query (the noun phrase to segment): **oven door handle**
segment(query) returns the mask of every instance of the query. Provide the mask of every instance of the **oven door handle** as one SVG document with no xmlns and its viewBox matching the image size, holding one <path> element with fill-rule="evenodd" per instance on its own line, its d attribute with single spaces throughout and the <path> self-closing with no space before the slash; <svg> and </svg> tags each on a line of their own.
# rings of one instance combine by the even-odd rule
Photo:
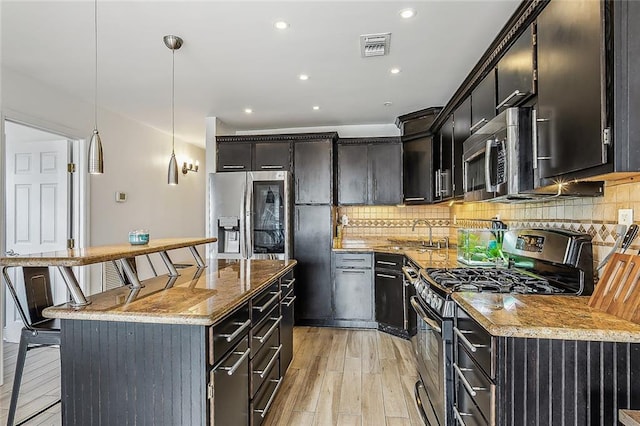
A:
<svg viewBox="0 0 640 426">
<path fill-rule="evenodd" d="M 412 306 L 417 313 L 422 319 L 426 323 L 437 332 L 441 334 L 443 329 L 432 319 L 429 316 L 422 307 L 417 299 L 417 296 L 413 296 L 409 299 Z"/>
<path fill-rule="evenodd" d="M 419 273 L 416 272 L 413 268 L 406 266 L 405 266 L 401 268 L 404 275 L 411 284 L 413 284 L 419 277 Z M 412 273 L 417 275 L 413 276 Z"/>
</svg>

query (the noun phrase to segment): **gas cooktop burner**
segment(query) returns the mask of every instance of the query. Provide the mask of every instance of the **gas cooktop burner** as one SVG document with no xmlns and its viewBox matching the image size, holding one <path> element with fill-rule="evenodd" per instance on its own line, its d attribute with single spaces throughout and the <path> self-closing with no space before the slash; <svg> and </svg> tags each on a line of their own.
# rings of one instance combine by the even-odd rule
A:
<svg viewBox="0 0 640 426">
<path fill-rule="evenodd" d="M 464 291 L 507 293 L 536 294 L 546 294 L 561 293 L 564 291 L 549 284 L 548 280 L 516 270 L 511 269 L 507 270 L 503 269 L 458 268 L 442 269 L 431 268 L 426 270 L 429 277 L 437 284 L 451 292 Z"/>
</svg>

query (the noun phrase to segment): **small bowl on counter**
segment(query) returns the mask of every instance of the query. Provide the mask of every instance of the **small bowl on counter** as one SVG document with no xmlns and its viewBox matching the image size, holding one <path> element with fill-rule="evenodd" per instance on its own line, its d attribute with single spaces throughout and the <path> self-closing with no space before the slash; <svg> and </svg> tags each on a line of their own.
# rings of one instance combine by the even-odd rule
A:
<svg viewBox="0 0 640 426">
<path fill-rule="evenodd" d="M 149 243 L 149 232 L 145 230 L 136 230 L 129 232 L 129 243 L 132 245 L 145 245 Z"/>
</svg>

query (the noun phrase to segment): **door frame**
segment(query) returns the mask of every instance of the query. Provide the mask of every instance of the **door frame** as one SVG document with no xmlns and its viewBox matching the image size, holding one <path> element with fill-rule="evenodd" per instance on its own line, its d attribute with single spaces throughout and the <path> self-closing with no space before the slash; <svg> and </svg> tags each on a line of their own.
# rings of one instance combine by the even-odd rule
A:
<svg viewBox="0 0 640 426">
<path fill-rule="evenodd" d="M 4 254 L 6 250 L 6 243 L 4 230 L 6 229 L 6 181 L 5 177 L 6 151 L 5 122 L 8 121 L 57 135 L 67 139 L 71 142 L 71 161 L 76 164 L 76 172 L 71 174 L 71 189 L 70 194 L 72 202 L 71 212 L 72 220 L 70 224 L 72 234 L 75 240 L 75 247 L 86 247 L 90 242 L 89 238 L 90 222 L 90 183 L 87 172 L 87 136 L 80 136 L 80 131 L 15 111 L 8 110 L 0 112 L 0 226 L 3 236 L 0 240 L 0 253 Z M 81 288 L 88 290 L 88 285 L 90 273 L 89 268 L 74 268 Z M 0 339 L 0 384 L 2 384 L 3 370 L 3 347 L 4 335 Z M 0 291 L 0 318 L 4 315 L 5 299 L 5 291 Z"/>
</svg>

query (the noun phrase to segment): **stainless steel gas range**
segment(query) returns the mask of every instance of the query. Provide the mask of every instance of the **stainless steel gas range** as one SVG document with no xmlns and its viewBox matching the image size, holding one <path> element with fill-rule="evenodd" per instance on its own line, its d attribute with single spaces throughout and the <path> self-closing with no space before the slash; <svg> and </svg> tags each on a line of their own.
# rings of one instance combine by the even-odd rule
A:
<svg viewBox="0 0 640 426">
<path fill-rule="evenodd" d="M 453 365 L 454 359 L 453 330 L 455 307 L 451 297 L 452 292 L 460 291 L 568 295 L 590 295 L 593 291 L 593 256 L 590 236 L 566 230 L 544 229 L 519 229 L 505 232 L 502 250 L 509 260 L 508 268 L 428 268 L 418 272 L 409 268 L 404 271 L 416 287 L 416 295 L 409 300 L 418 317 L 417 332 L 412 341 L 418 362 L 419 379 L 416 383 L 415 390 L 416 401 L 426 424 L 436 426 L 450 426 L 460 422 L 460 413 L 454 417 L 454 374 Z"/>
</svg>

